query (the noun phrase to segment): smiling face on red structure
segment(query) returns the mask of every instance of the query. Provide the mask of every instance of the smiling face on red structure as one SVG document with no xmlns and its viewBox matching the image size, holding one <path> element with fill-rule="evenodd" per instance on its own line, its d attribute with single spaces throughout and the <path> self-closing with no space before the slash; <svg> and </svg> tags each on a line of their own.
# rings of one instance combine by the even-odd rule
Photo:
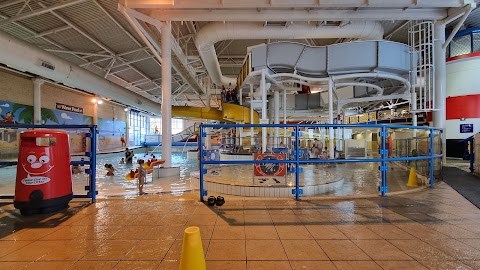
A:
<svg viewBox="0 0 480 270">
<path fill-rule="evenodd" d="M 44 151 L 43 150 L 39 150 L 37 151 L 33 151 L 29 152 L 27 156 L 25 161 L 22 164 L 23 168 L 27 174 L 27 175 L 32 176 L 37 176 L 45 174 L 51 170 L 54 166 L 49 164 L 50 162 L 50 158 L 48 154 Z"/>
</svg>

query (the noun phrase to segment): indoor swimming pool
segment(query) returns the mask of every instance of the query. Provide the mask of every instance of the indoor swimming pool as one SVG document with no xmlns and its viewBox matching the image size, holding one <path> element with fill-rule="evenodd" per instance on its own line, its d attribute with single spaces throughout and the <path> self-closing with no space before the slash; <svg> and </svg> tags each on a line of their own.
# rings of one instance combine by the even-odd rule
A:
<svg viewBox="0 0 480 270">
<path fill-rule="evenodd" d="M 343 180 L 341 186 L 324 194 L 338 196 L 378 194 L 380 176 L 377 163 L 346 163 L 329 165 L 323 164 L 310 164 L 302 165 L 303 170 L 300 183 L 302 187 L 325 184 Z M 138 167 L 137 160 L 142 158 L 146 161 L 150 158 L 143 153 L 135 153 L 134 164 L 119 164 L 124 152 L 120 153 L 97 155 L 97 189 L 99 198 L 118 196 L 132 197 L 138 195 L 137 180 L 127 181 L 125 175 Z M 152 179 L 152 174 L 147 175 L 144 191 L 148 194 L 175 193 L 180 194 L 187 191 L 198 190 L 198 161 L 194 159 L 187 159 L 186 153 L 173 153 L 172 160 L 172 166 L 180 167 L 180 177 L 170 177 L 158 179 Z M 257 186 L 253 181 L 253 165 L 229 165 L 215 166 L 207 166 L 208 171 L 204 180 L 210 182 L 241 186 Z M 408 189 L 405 184 L 408 178 L 408 171 L 401 167 L 393 164 L 388 172 L 388 183 L 390 192 L 402 191 Z M 15 186 L 16 166 L 0 168 L 0 195 L 14 195 Z M 74 194 L 86 194 L 85 187 L 88 183 L 88 176 L 83 172 L 72 176 Z M 104 164 L 112 164 L 116 170 L 114 176 L 107 176 Z M 288 174 L 284 180 L 286 186 L 295 186 L 294 174 Z M 161 157 L 161 153 L 153 153 L 157 158 Z M 72 160 L 80 160 L 81 157 L 72 157 Z M 84 165 L 84 169 L 89 167 Z"/>
<path fill-rule="evenodd" d="M 381 178 L 378 168 L 379 163 L 346 163 L 342 164 L 310 164 L 302 165 L 303 171 L 300 175 L 300 185 L 302 188 L 333 183 L 342 181 L 343 182 L 332 191 L 325 192 L 322 195 L 344 196 L 378 194 Z M 254 173 L 252 165 L 229 165 L 213 166 L 206 166 L 208 169 L 204 179 L 208 182 L 241 186 L 262 186 L 255 182 L 253 177 Z M 406 183 L 408 179 L 408 171 L 397 164 L 391 164 L 392 169 L 387 173 L 390 192 L 394 192 L 407 190 Z M 295 187 L 295 174 L 290 172 L 287 176 L 277 180 L 284 182 L 288 186 Z M 199 177 L 194 173 L 194 178 Z"/>
<path fill-rule="evenodd" d="M 136 196 L 138 192 L 136 180 L 128 181 L 125 179 L 125 175 L 138 167 L 137 160 L 140 159 L 148 160 L 149 156 L 145 157 L 144 153 L 135 154 L 134 160 L 134 164 L 119 164 L 122 157 L 124 157 L 124 153 L 115 153 L 111 154 L 105 154 L 97 155 L 97 189 L 99 198 L 115 196 Z M 147 175 L 144 191 L 149 194 L 168 193 L 178 193 L 193 190 L 194 188 L 190 179 L 190 173 L 198 169 L 197 160 L 186 160 L 186 153 L 172 153 L 172 166 L 176 166 L 180 167 L 180 178 L 176 177 L 158 179 L 152 180 L 152 174 Z M 11 167 L 0 168 L 0 195 L 9 195 L 14 194 L 15 186 L 16 166 L 9 166 Z M 88 183 L 88 175 L 85 173 L 79 173 L 72 176 L 74 194 L 86 194 L 85 187 Z M 114 176 L 106 176 L 107 171 L 104 167 L 105 164 L 112 164 L 116 170 Z M 82 158 L 73 156 L 72 161 L 78 161 Z M 153 153 L 158 158 L 162 155 L 159 153 Z M 83 166 L 84 170 L 90 166 Z"/>
</svg>

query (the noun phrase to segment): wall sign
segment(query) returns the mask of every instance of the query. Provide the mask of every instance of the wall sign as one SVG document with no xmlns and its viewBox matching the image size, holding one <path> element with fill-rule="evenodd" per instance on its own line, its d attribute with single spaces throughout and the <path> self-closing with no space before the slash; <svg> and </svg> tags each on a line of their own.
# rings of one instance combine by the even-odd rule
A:
<svg viewBox="0 0 480 270">
<path fill-rule="evenodd" d="M 65 111 L 79 113 L 83 114 L 83 108 L 69 105 L 62 104 L 60 103 L 56 103 L 56 109 Z"/>
<path fill-rule="evenodd" d="M 473 133 L 473 124 L 460 124 L 460 133 Z"/>
<path fill-rule="evenodd" d="M 268 186 L 279 185 L 283 186 L 286 185 L 286 167 L 287 167 L 285 163 L 262 163 L 258 164 L 254 164 L 254 184 Z M 254 154 L 254 160 L 260 160 L 264 161 L 273 160 L 286 160 L 286 154 Z"/>
</svg>

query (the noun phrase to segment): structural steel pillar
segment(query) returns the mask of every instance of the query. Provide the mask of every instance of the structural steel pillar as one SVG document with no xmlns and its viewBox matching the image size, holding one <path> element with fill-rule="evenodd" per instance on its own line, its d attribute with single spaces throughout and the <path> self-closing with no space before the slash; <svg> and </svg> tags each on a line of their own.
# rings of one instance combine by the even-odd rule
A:
<svg viewBox="0 0 480 270">
<path fill-rule="evenodd" d="M 253 102 L 254 98 L 253 97 L 253 84 L 249 84 L 250 90 L 250 124 L 253 124 L 254 122 L 254 115 Z M 250 129 L 250 144 L 252 148 L 255 144 L 254 135 L 254 129 L 252 126 Z"/>
<path fill-rule="evenodd" d="M 269 122 L 265 121 L 267 118 L 267 98 L 266 87 L 265 70 L 262 70 L 261 75 L 260 88 L 262 95 L 262 117 L 263 123 L 267 123 Z M 262 153 L 264 153 L 267 149 L 267 128 L 262 128 Z"/>
<path fill-rule="evenodd" d="M 329 111 L 328 116 L 328 122 L 329 124 L 333 124 L 333 117 L 334 113 L 333 108 L 333 89 L 334 85 L 333 81 L 330 77 L 329 79 L 328 100 Z M 330 160 L 335 158 L 334 143 L 334 131 L 333 127 L 329 127 L 329 146 L 328 148 L 329 152 L 329 156 Z"/>
<path fill-rule="evenodd" d="M 44 124 L 42 123 L 41 112 L 41 87 L 45 81 L 45 80 L 37 78 L 33 78 L 35 79 L 32 79 L 34 86 L 34 116 L 33 120 L 34 119 L 33 123 L 37 125 Z"/>
<path fill-rule="evenodd" d="M 162 108 L 161 106 L 162 114 L 162 159 L 165 159 L 164 167 L 171 167 L 172 141 L 171 119 L 172 115 L 171 98 L 171 70 L 172 66 L 171 61 L 171 22 L 167 21 L 168 22 L 163 22 L 161 29 L 161 41 L 162 63 L 161 67 L 162 71 Z"/>
<path fill-rule="evenodd" d="M 445 129 L 446 119 L 446 49 L 442 47 L 445 42 L 445 24 L 438 22 L 434 24 L 434 35 L 435 39 L 434 46 L 434 55 L 435 77 L 435 87 L 434 91 L 435 97 L 435 106 L 436 111 L 433 111 L 433 127 Z M 443 163 L 447 162 L 446 161 L 446 135 L 444 130 L 442 138 L 442 143 Z"/>
<path fill-rule="evenodd" d="M 280 93 L 277 89 L 277 91 L 274 91 L 274 124 L 279 124 L 280 114 Z M 279 129 L 280 128 L 276 127 L 274 129 L 274 137 L 275 147 L 278 147 L 279 143 Z"/>
</svg>

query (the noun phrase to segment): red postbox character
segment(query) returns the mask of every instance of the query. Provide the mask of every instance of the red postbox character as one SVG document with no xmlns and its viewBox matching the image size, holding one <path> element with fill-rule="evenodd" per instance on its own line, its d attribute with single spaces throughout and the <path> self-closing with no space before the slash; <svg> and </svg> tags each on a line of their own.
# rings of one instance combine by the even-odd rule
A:
<svg viewBox="0 0 480 270">
<path fill-rule="evenodd" d="M 15 193 L 14 206 L 18 209 L 25 215 L 40 213 L 47 213 L 59 210 L 68 207 L 69 201 L 73 198 L 72 187 L 72 182 L 70 166 L 70 158 L 68 134 L 62 131 L 48 130 L 32 130 L 22 132 L 20 136 L 20 140 Z"/>
</svg>

